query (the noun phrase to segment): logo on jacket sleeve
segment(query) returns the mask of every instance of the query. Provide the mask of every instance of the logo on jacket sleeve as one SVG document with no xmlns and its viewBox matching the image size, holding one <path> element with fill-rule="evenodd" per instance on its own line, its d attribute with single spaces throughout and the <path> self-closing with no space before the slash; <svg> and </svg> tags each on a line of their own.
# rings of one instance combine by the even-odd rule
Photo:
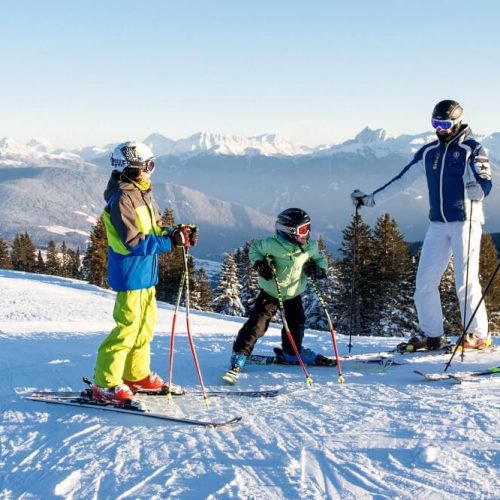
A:
<svg viewBox="0 0 500 500">
<path fill-rule="evenodd" d="M 486 180 L 491 180 L 491 169 L 488 157 L 484 156 L 476 156 L 474 160 L 473 166 L 475 171 L 480 178 Z"/>
</svg>

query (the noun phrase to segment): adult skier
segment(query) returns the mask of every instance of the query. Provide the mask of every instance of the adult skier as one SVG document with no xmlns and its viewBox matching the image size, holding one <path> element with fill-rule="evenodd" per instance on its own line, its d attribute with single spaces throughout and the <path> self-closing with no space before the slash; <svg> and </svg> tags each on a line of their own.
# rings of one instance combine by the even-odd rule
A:
<svg viewBox="0 0 500 500">
<path fill-rule="evenodd" d="M 279 308 L 279 294 L 276 284 L 278 280 L 283 301 L 285 316 L 294 341 L 304 363 L 315 364 L 318 355 L 312 351 L 302 347 L 305 323 L 305 316 L 301 295 L 305 290 L 308 276 L 318 279 L 326 277 L 327 271 L 327 259 L 320 253 L 316 241 L 310 240 L 311 218 L 304 210 L 297 208 L 289 208 L 279 214 L 275 224 L 276 232 L 274 236 L 254 242 L 249 249 L 249 260 L 259 275 L 258 282 L 261 289 L 248 319 L 239 331 L 233 346 L 233 350 L 230 362 L 230 370 L 221 378 L 230 383 L 234 383 L 242 370 L 258 339 L 264 335 L 268 328 L 269 323 Z M 292 346 L 283 328 L 282 333 L 282 355 L 285 362 L 294 364 L 299 363 Z"/>
<path fill-rule="evenodd" d="M 188 247 L 196 243 L 196 225 L 179 225 L 174 228 L 160 227 L 160 216 L 153 204 L 151 193 L 151 175 L 155 168 L 153 151 L 145 144 L 131 141 L 117 145 L 111 156 L 111 164 L 114 169 L 104 194 L 107 203 L 103 213 L 108 243 L 108 283 L 117 292 L 113 315 L 116 326 L 102 343 L 97 354 L 92 391 L 94 399 L 122 406 L 132 401 L 134 392 L 139 390 L 158 391 L 165 390 L 165 382 L 150 369 L 150 347 L 157 316 L 155 289 L 158 279 L 159 253 L 172 251 L 172 247 Z"/>
<path fill-rule="evenodd" d="M 357 189 L 351 195 L 354 205 L 372 207 L 380 204 L 393 195 L 407 188 L 419 177 L 426 175 L 430 207 L 429 216 L 430 224 L 424 240 L 417 273 L 414 300 L 417 311 L 421 333 L 410 338 L 407 346 L 408 350 L 440 348 L 443 338 L 443 317 L 439 289 L 441 278 L 448 265 L 451 255 L 453 255 L 456 290 L 460 305 L 462 321 L 468 323 L 482 296 L 479 278 L 479 261 L 482 226 L 484 222 L 483 201 L 492 188 L 491 171 L 487 152 L 483 146 L 472 137 L 470 126 L 462 122 L 463 110 L 459 103 L 453 100 L 443 100 L 436 105 L 432 113 L 432 124 L 438 139 L 419 149 L 409 164 L 395 177 L 386 184 L 368 195 Z M 491 339 L 488 335 L 488 318 L 483 300 L 465 335 L 465 347 L 479 349 L 491 345 Z M 465 282 L 468 269 L 468 283 Z"/>
</svg>

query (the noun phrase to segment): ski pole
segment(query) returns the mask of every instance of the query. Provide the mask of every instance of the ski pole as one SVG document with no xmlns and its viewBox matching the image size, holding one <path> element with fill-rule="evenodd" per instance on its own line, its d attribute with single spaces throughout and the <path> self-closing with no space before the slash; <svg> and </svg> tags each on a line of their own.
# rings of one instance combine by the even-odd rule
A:
<svg viewBox="0 0 500 500">
<path fill-rule="evenodd" d="M 466 330 L 465 326 L 466 322 L 468 295 L 469 268 L 470 254 L 470 249 L 472 226 L 472 217 L 473 203 L 472 199 L 470 203 L 469 226 L 468 236 L 467 255 L 466 269 L 465 286 L 464 308 L 463 317 L 463 326 L 464 328 L 461 342 L 462 348 L 461 357 L 462 363 L 464 360 L 464 351 Z"/>
<path fill-rule="evenodd" d="M 500 267 L 500 261 L 498 261 L 497 266 L 495 270 L 492 274 L 486 287 L 479 301 L 468 322 L 461 337 L 457 342 L 452 354 L 445 366 L 444 371 L 445 372 L 447 371 L 458 349 L 462 342 L 462 337 L 465 337 L 465 335 L 479 308 L 495 279 Z"/>
<path fill-rule="evenodd" d="M 185 280 L 185 271 L 183 270 L 178 290 L 176 305 L 174 313 L 172 320 L 171 333 L 170 343 L 169 362 L 169 383 L 168 381 L 169 388 L 172 388 L 173 361 L 174 350 L 174 346 L 175 326 L 176 322 L 177 314 L 179 307 Z M 172 397 L 169 389 L 168 395 L 169 399 Z"/>
<path fill-rule="evenodd" d="M 268 262 L 273 272 L 275 282 L 277 290 L 279 306 L 280 313 L 282 320 L 284 329 L 288 339 L 291 345 L 295 355 L 305 375 L 306 379 L 306 384 L 309 386 L 313 385 L 313 381 L 307 370 L 307 369 L 301 357 L 296 344 L 291 333 L 286 320 L 284 309 L 284 305 L 282 296 L 281 292 L 281 288 L 279 284 L 275 267 L 272 263 Z"/>
<path fill-rule="evenodd" d="M 326 304 L 322 295 L 320 292 L 315 280 L 311 278 L 310 281 L 313 288 L 324 311 L 328 322 L 329 327 L 333 345 L 338 371 L 338 382 L 342 384 L 345 380 L 343 376 L 341 371 L 340 358 L 338 352 L 335 330 L 329 313 Z"/>
<path fill-rule="evenodd" d="M 357 242 L 358 232 L 359 210 L 361 205 L 358 199 L 355 209 L 354 232 L 353 244 L 352 259 L 352 276 L 351 293 L 350 302 L 351 314 L 350 329 L 348 347 L 348 352 L 351 353 L 352 343 L 352 337 L 354 325 L 354 307 L 355 289 L 357 286 L 357 275 L 358 271 L 357 266 L 357 252 L 358 240 Z"/>
<path fill-rule="evenodd" d="M 190 307 L 189 275 L 188 262 L 187 257 L 188 253 L 185 246 L 183 246 L 183 259 L 184 265 L 185 285 L 185 298 L 186 320 L 187 333 L 190 346 L 195 366 L 199 379 L 203 397 L 206 406 L 208 407 L 209 400 L 207 395 L 202 376 L 200 367 L 191 333 L 189 317 Z"/>
</svg>

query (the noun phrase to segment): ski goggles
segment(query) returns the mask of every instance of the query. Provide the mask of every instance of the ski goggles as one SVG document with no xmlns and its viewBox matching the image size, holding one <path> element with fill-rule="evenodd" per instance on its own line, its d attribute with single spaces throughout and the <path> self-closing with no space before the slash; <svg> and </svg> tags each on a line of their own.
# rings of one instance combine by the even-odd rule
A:
<svg viewBox="0 0 500 500">
<path fill-rule="evenodd" d="M 285 233 L 290 234 L 297 236 L 307 236 L 310 232 L 311 226 L 312 225 L 308 222 L 295 227 L 291 227 L 278 223 L 276 223 L 276 229 Z"/>
<path fill-rule="evenodd" d="M 452 128 L 456 123 L 456 121 L 454 120 L 442 120 L 434 119 L 434 117 L 431 121 L 433 128 L 437 129 L 448 130 Z"/>
<path fill-rule="evenodd" d="M 309 234 L 310 233 L 311 225 L 310 223 L 306 223 L 296 227 L 296 234 L 301 236 L 305 236 Z"/>
<path fill-rule="evenodd" d="M 140 168 L 144 170 L 146 172 L 150 174 L 155 170 L 155 163 L 154 159 L 150 159 L 144 162 L 132 161 L 128 164 L 132 167 Z"/>
</svg>

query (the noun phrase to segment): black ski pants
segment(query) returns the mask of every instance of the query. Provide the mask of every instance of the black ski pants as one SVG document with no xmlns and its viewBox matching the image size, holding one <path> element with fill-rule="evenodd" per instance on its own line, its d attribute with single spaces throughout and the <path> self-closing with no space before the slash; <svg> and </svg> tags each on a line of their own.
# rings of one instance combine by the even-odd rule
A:
<svg viewBox="0 0 500 500">
<path fill-rule="evenodd" d="M 279 309 L 279 300 L 261 290 L 258 296 L 248 319 L 239 331 L 233 346 L 233 352 L 241 352 L 247 355 L 251 353 L 258 339 L 262 337 L 267 331 L 270 321 Z M 286 319 L 294 341 L 300 353 L 304 334 L 305 320 L 305 316 L 301 296 L 299 295 L 291 299 L 284 301 L 284 310 Z M 292 346 L 284 329 L 282 329 L 281 336 L 283 350 L 288 353 L 293 355 L 294 353 Z"/>
</svg>

